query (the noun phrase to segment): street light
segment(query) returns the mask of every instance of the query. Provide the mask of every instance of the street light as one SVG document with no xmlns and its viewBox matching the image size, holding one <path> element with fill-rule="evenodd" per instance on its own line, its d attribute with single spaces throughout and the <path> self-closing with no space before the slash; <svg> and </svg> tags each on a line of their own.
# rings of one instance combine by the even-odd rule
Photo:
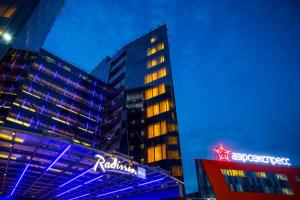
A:
<svg viewBox="0 0 300 200">
<path fill-rule="evenodd" d="M 12 39 L 12 35 L 6 32 L 4 33 L 3 33 L 2 37 L 6 42 L 10 42 Z"/>
</svg>

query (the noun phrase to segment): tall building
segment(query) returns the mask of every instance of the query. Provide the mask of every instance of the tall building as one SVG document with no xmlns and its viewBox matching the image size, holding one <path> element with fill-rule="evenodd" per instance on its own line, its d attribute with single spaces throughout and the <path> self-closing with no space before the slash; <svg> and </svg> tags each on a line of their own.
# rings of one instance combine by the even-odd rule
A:
<svg viewBox="0 0 300 200">
<path fill-rule="evenodd" d="M 106 90 L 106 84 L 74 66 L 66 62 L 44 50 L 37 53 L 23 50 L 10 49 L 6 55 L 2 60 L 0 68 L 0 125 L 11 128 L 30 131 L 37 132 L 42 134 L 46 132 L 59 136 L 66 136 L 70 138 L 75 142 L 89 147 L 100 148 L 101 135 L 101 127 L 104 110 Z"/>
<path fill-rule="evenodd" d="M 12 47 L 18 49 L 26 50 L 31 51 L 38 52 L 43 45 L 57 17 L 60 13 L 64 5 L 65 1 L 63 0 L 39 0 L 37 5 L 22 27 L 17 36 Z"/>
<path fill-rule="evenodd" d="M 61 10 L 64 4 L 64 0 L 2 0 L 0 3 L 0 59 L 4 56 L 7 50 L 11 47 L 19 49 L 28 50 L 38 52 L 43 45 L 46 39 L 47 35 L 51 28 L 57 16 Z"/>
<path fill-rule="evenodd" d="M 108 106 L 113 109 L 106 110 L 107 121 L 117 118 L 122 119 L 112 132 L 115 139 L 120 141 L 120 151 L 125 154 L 132 156 L 135 161 L 147 164 L 153 166 L 158 166 L 172 173 L 172 175 L 182 180 L 183 179 L 182 166 L 177 121 L 174 93 L 172 77 L 168 38 L 166 25 L 163 25 L 125 46 L 115 55 L 111 58 L 106 58 L 106 62 L 102 62 L 92 73 L 97 77 L 100 71 L 105 71 L 108 65 L 109 69 L 108 84 L 111 89 L 107 97 L 112 105 Z"/>
</svg>

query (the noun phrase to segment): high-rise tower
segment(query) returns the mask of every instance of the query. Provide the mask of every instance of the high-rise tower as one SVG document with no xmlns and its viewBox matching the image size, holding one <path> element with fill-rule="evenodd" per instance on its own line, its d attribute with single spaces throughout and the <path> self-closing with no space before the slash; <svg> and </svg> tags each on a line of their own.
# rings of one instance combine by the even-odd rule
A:
<svg viewBox="0 0 300 200">
<path fill-rule="evenodd" d="M 176 110 L 170 59 L 169 45 L 166 25 L 163 25 L 125 46 L 114 56 L 110 59 L 106 58 L 106 62 L 101 64 L 94 70 L 93 74 L 97 76 L 98 72 L 109 65 L 109 75 L 108 79 L 109 87 L 113 88 L 113 93 L 107 97 L 111 99 L 110 103 L 114 104 L 113 109 L 107 110 L 108 116 L 118 116 L 123 119 L 118 128 L 113 133 L 114 139 L 121 138 L 120 151 L 133 157 L 134 160 L 153 166 L 158 166 L 172 173 L 172 175 L 180 179 L 183 179 L 179 137 L 177 122 Z"/>
</svg>

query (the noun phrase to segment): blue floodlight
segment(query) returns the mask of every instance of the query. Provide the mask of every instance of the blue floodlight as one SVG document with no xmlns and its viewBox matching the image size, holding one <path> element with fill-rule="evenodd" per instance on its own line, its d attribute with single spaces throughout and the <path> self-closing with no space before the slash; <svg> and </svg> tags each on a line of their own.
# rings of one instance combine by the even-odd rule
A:
<svg viewBox="0 0 300 200">
<path fill-rule="evenodd" d="M 129 187 L 121 189 L 114 191 L 110 192 L 98 195 L 96 196 L 99 197 L 104 196 L 118 192 L 130 189 L 134 188 L 132 187 Z"/>
<path fill-rule="evenodd" d="M 163 178 L 159 179 L 151 181 L 137 185 L 140 186 L 147 185 L 148 184 L 160 181 L 166 178 Z"/>
<path fill-rule="evenodd" d="M 11 196 L 12 196 L 14 192 L 21 180 L 27 170 L 27 169 L 29 166 L 29 164 L 27 164 L 19 179 L 13 190 L 10 195 Z"/>
<path fill-rule="evenodd" d="M 67 182 L 59 186 L 60 187 L 61 187 L 73 181 L 74 180 L 75 180 L 81 176 L 87 173 L 94 168 L 91 168 L 89 169 L 81 174 L 80 174 Z"/>
<path fill-rule="evenodd" d="M 70 200 L 78 199 L 79 198 L 89 195 L 91 193 L 89 193 L 79 196 L 69 199 Z"/>
<path fill-rule="evenodd" d="M 80 186 L 77 186 L 64 192 L 57 195 L 56 197 L 58 197 L 64 194 L 76 189 L 82 186 L 83 185 L 78 185 Z"/>
<path fill-rule="evenodd" d="M 52 163 L 46 170 L 47 171 L 60 159 L 71 146 L 71 145 L 72 144 L 68 145 L 65 149 Z"/>
<path fill-rule="evenodd" d="M 95 178 L 84 183 L 85 184 L 91 183 L 92 182 L 104 176 L 102 175 L 100 176 Z"/>
</svg>

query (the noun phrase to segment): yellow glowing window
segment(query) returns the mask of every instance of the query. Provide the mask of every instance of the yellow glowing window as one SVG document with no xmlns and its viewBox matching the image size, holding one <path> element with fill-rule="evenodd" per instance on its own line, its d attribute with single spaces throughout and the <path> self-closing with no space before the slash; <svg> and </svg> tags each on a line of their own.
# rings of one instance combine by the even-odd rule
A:
<svg viewBox="0 0 300 200">
<path fill-rule="evenodd" d="M 15 13 L 16 9 L 15 7 L 10 7 L 10 8 L 6 10 L 6 11 L 3 15 L 3 17 L 9 18 Z"/>
<path fill-rule="evenodd" d="M 6 140 L 12 141 L 13 137 L 9 135 L 1 133 L 0 134 L 0 138 Z M 19 143 L 23 143 L 24 140 L 20 138 L 16 137 L 14 137 L 14 141 Z"/>
<path fill-rule="evenodd" d="M 2 26 L 0 26 L 0 35 L 4 32 L 5 28 Z"/>
<path fill-rule="evenodd" d="M 265 172 L 255 172 L 256 176 L 260 178 L 267 178 Z"/>
<path fill-rule="evenodd" d="M 170 136 L 172 137 L 168 137 L 168 144 L 173 145 L 179 144 L 178 143 L 178 138 L 174 136 Z"/>
<path fill-rule="evenodd" d="M 148 61 L 147 64 L 147 68 L 151 68 L 156 66 L 157 65 L 162 63 L 165 62 L 165 59 L 163 55 L 160 56 L 156 58 L 152 58 L 154 59 Z"/>
<path fill-rule="evenodd" d="M 157 37 L 155 36 L 154 36 L 150 38 L 151 43 L 153 43 L 157 41 Z"/>
<path fill-rule="evenodd" d="M 243 170 L 237 170 L 225 169 L 221 169 L 222 174 L 228 176 L 237 176 L 244 177 L 245 175 Z"/>
<path fill-rule="evenodd" d="M 168 124 L 168 132 L 178 131 L 177 124 Z"/>
<path fill-rule="evenodd" d="M 166 134 L 166 121 L 164 120 L 165 121 L 157 122 L 153 124 L 148 125 L 148 134 L 147 132 L 148 138 L 151 138 L 156 137 L 161 135 Z"/>
<path fill-rule="evenodd" d="M 156 103 L 147 107 L 147 111 L 146 115 L 148 118 L 165 112 L 169 111 L 171 106 L 170 105 L 169 100 L 164 100 L 158 103 Z"/>
<path fill-rule="evenodd" d="M 166 144 L 160 144 L 153 147 L 149 147 L 147 150 L 147 153 L 148 163 L 154 162 L 166 159 Z"/>
<path fill-rule="evenodd" d="M 160 43 L 155 46 L 151 48 L 148 48 L 147 51 L 147 56 L 149 56 L 155 54 L 155 53 L 164 49 L 164 43 Z"/>
<path fill-rule="evenodd" d="M 146 75 L 145 80 L 145 84 L 149 83 L 161 78 L 166 76 L 167 75 L 166 68 L 161 68 L 163 69 L 160 69 L 151 73 Z"/>
<path fill-rule="evenodd" d="M 177 176 L 178 178 L 178 176 L 182 176 L 182 167 L 180 166 L 172 166 L 171 168 L 172 174 L 173 176 Z"/>
<path fill-rule="evenodd" d="M 28 127 L 31 125 L 28 123 L 24 122 L 20 120 L 15 119 L 10 117 L 7 117 L 6 120 L 19 124 L 24 126 Z"/>
<path fill-rule="evenodd" d="M 163 84 L 158 85 L 160 86 L 156 86 L 148 88 L 145 93 L 145 99 L 147 100 L 157 96 L 161 94 L 165 93 L 165 85 Z"/>
<path fill-rule="evenodd" d="M 180 159 L 179 152 L 177 151 L 168 151 L 168 159 L 172 159 L 179 160 Z"/>
</svg>

